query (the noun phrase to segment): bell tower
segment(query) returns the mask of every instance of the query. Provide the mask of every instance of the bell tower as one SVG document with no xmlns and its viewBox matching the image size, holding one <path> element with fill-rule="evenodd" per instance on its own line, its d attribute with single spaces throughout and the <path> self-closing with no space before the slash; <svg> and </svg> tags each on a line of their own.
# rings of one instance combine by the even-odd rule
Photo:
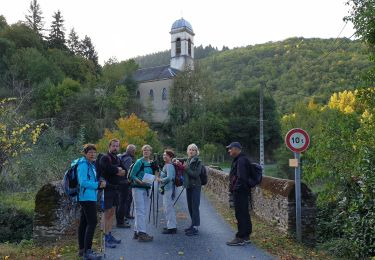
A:
<svg viewBox="0 0 375 260">
<path fill-rule="evenodd" d="M 170 63 L 170 67 L 181 71 L 188 67 L 194 70 L 194 33 L 191 24 L 187 21 L 182 18 L 175 21 L 173 24 L 170 32 L 171 36 L 171 59 Z"/>
</svg>

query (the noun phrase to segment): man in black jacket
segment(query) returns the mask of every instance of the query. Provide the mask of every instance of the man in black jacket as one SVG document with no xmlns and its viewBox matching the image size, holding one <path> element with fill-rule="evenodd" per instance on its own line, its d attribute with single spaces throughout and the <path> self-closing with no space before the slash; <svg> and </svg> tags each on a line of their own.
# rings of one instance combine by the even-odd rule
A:
<svg viewBox="0 0 375 260">
<path fill-rule="evenodd" d="M 118 204 L 118 190 L 120 186 L 121 179 L 126 176 L 126 172 L 121 166 L 121 162 L 117 155 L 119 151 L 120 143 L 118 139 L 112 139 L 109 143 L 109 150 L 107 154 L 101 157 L 100 162 L 100 166 L 103 173 L 102 177 L 106 180 L 108 184 L 104 191 L 104 221 L 105 239 L 105 243 L 106 247 L 111 248 L 115 248 L 116 244 L 120 244 L 121 240 L 115 239 L 111 233 L 112 229 L 115 211 L 115 208 Z"/>
<path fill-rule="evenodd" d="M 229 154 L 233 159 L 230 172 L 230 183 L 229 188 L 230 193 L 233 197 L 234 206 L 235 210 L 235 216 L 237 220 L 237 225 L 238 231 L 234 239 L 227 242 L 227 245 L 232 246 L 245 245 L 245 243 L 250 243 L 250 235 L 252 231 L 252 225 L 249 212 L 249 198 L 250 192 L 249 179 L 251 176 L 251 165 L 249 160 L 243 152 L 242 154 L 242 145 L 238 142 L 233 142 L 227 146 Z"/>
</svg>

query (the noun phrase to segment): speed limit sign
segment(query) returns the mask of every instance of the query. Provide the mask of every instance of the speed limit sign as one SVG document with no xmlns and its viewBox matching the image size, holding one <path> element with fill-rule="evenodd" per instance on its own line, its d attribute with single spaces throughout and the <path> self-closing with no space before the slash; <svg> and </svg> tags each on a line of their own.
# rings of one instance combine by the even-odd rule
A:
<svg viewBox="0 0 375 260">
<path fill-rule="evenodd" d="M 292 129 L 286 134 L 285 139 L 286 146 L 292 151 L 296 153 L 300 153 L 304 151 L 308 148 L 310 141 L 310 140 L 309 136 L 305 130 L 299 128 L 295 128 L 293 129 Z"/>
</svg>

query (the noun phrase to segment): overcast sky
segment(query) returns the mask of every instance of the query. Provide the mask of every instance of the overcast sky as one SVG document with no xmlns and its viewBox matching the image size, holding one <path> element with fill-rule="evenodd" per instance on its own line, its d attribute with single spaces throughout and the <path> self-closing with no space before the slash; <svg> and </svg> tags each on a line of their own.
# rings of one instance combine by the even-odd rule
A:
<svg viewBox="0 0 375 260">
<path fill-rule="evenodd" d="M 192 24 L 195 35 L 194 42 L 196 46 L 210 44 L 221 49 L 223 45 L 233 48 L 267 42 L 283 40 L 290 37 L 300 36 L 305 37 L 336 38 L 344 26 L 343 17 L 348 14 L 349 7 L 345 5 L 345 0 L 224 0 L 220 1 L 196 0 L 184 1 L 176 0 L 38 0 L 42 9 L 45 22 L 45 28 L 49 28 L 53 13 L 59 9 L 65 20 L 66 36 L 73 26 L 81 38 L 87 35 L 91 38 L 99 55 L 100 64 L 112 57 L 116 57 L 119 61 L 137 56 L 170 49 L 170 31 L 172 23 L 183 16 L 188 21 Z M 23 19 L 28 12 L 30 0 L 0 0 L 0 14 L 5 16 L 9 25 Z M 339 37 L 350 37 L 354 32 L 351 24 L 347 24 Z"/>
</svg>

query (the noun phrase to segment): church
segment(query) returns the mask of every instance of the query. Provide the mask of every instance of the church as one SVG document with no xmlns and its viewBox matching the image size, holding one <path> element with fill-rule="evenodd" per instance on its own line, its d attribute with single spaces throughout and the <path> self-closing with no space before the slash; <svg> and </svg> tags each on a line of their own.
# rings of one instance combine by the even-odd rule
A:
<svg viewBox="0 0 375 260">
<path fill-rule="evenodd" d="M 138 83 L 138 87 L 136 95 L 144 109 L 144 115 L 151 123 L 162 123 L 168 121 L 169 97 L 170 91 L 172 87 L 174 78 L 178 73 L 186 68 L 193 68 L 194 64 L 194 33 L 191 24 L 182 18 L 173 23 L 170 33 L 171 37 L 171 53 L 170 64 L 161 66 L 140 69 L 135 72 L 133 76 L 134 80 Z"/>
</svg>

